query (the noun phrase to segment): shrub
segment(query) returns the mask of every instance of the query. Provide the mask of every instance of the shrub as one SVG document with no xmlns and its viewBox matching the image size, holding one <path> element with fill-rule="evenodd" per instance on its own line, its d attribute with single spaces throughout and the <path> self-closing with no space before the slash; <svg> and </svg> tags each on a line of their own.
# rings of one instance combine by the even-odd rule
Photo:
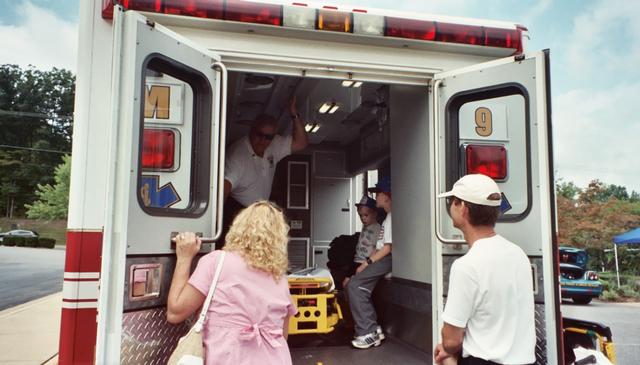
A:
<svg viewBox="0 0 640 365">
<path fill-rule="evenodd" d="M 607 290 L 603 292 L 600 297 L 602 300 L 609 301 L 616 301 L 620 298 L 619 297 L 615 290 Z"/>
<path fill-rule="evenodd" d="M 27 247 L 38 247 L 38 237 L 24 237 L 24 246 Z"/>
<path fill-rule="evenodd" d="M 24 237 L 14 236 L 5 236 L 3 239 L 3 243 L 8 246 L 13 246 L 24 247 L 25 245 L 25 241 Z"/>
<path fill-rule="evenodd" d="M 38 241 L 38 246 L 44 248 L 48 248 L 53 249 L 55 246 L 56 240 L 51 238 L 39 238 Z"/>
<path fill-rule="evenodd" d="M 10 238 L 13 238 L 9 236 L 6 237 L 4 237 L 3 240 L 2 244 L 6 246 L 16 246 L 16 242 Z"/>
</svg>

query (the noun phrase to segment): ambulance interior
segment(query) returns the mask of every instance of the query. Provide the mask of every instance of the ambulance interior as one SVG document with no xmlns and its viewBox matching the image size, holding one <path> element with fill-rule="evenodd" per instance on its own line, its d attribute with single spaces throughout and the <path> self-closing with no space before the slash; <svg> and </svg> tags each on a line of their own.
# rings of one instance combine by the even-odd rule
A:
<svg viewBox="0 0 640 365">
<path fill-rule="evenodd" d="M 379 177 L 391 174 L 393 206 L 393 270 L 391 275 L 378 284 L 374 298 L 380 320 L 392 334 L 426 351 L 431 351 L 431 280 L 430 203 L 429 154 L 430 138 L 428 124 L 428 95 L 426 86 L 396 85 L 335 79 L 321 79 L 230 71 L 227 91 L 226 148 L 249 133 L 250 124 L 259 114 L 266 113 L 278 119 L 278 134 L 291 134 L 292 123 L 289 111 L 289 100 L 295 95 L 297 108 L 309 137 L 309 146 L 303 151 L 285 158 L 278 164 L 270 198 L 284 208 L 290 221 L 289 261 L 292 271 L 312 266 L 326 267 L 330 242 L 338 236 L 359 232 L 362 226 L 354 205 L 366 192 L 366 186 L 373 186 Z M 415 326 L 416 321 L 423 321 L 424 325 Z"/>
</svg>

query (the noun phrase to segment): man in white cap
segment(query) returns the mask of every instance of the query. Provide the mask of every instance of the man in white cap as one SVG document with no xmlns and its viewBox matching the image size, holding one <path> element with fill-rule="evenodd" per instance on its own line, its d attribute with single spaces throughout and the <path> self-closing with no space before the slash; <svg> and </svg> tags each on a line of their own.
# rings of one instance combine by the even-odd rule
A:
<svg viewBox="0 0 640 365">
<path fill-rule="evenodd" d="M 536 340 L 534 314 L 533 282 L 530 261 L 522 249 L 495 232 L 494 227 L 500 212 L 501 194 L 498 186 L 491 178 L 480 174 L 465 175 L 455 183 L 452 190 L 437 197 L 447 199 L 447 208 L 455 227 L 461 230 L 469 247 L 468 252 L 453 263 L 450 274 L 448 295 L 443 316 L 442 341 L 434 350 L 434 358 L 437 364 L 445 364 L 461 354 L 459 364 L 465 365 L 488 364 L 531 364 L 535 362 L 535 348 Z"/>
</svg>

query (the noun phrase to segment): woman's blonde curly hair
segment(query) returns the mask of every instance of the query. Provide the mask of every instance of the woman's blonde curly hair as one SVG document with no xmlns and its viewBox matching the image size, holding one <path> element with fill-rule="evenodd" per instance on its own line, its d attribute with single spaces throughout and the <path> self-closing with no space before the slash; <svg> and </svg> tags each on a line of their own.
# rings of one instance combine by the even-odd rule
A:
<svg viewBox="0 0 640 365">
<path fill-rule="evenodd" d="M 237 253 L 243 257 L 248 266 L 269 273 L 278 281 L 287 270 L 288 266 L 287 248 L 289 227 L 281 210 L 277 205 L 268 201 L 259 201 L 242 210 L 235 218 L 226 236 L 224 250 Z"/>
</svg>

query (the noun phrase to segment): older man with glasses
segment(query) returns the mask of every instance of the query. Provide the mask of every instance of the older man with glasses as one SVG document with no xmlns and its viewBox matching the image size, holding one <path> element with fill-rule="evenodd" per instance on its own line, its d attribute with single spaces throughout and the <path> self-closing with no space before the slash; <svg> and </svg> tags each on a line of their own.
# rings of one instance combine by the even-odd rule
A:
<svg viewBox="0 0 640 365">
<path fill-rule="evenodd" d="M 239 210 L 257 201 L 269 199 L 276 166 L 278 162 L 290 154 L 303 150 L 308 144 L 308 138 L 302 121 L 297 111 L 295 97 L 291 101 L 289 108 L 293 125 L 291 136 L 281 136 L 277 134 L 277 120 L 269 115 L 263 114 L 257 117 L 248 135 L 240 139 L 230 147 L 225 163 L 224 195 L 225 199 L 223 238 L 229 225 Z"/>
</svg>

